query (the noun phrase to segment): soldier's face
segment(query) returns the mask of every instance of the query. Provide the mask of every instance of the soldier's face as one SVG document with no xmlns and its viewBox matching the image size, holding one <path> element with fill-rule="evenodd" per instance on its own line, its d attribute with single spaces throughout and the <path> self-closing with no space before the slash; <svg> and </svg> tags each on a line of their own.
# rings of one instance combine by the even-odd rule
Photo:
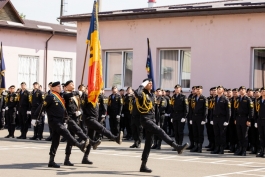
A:
<svg viewBox="0 0 265 177">
<path fill-rule="evenodd" d="M 261 93 L 258 91 L 255 92 L 255 97 L 257 98 L 261 96 Z"/>
<path fill-rule="evenodd" d="M 39 88 L 39 84 L 34 84 L 33 87 L 34 89 L 38 89 Z"/>
<path fill-rule="evenodd" d="M 232 97 L 232 91 L 228 91 L 227 93 L 227 97 L 230 98 Z"/>
<path fill-rule="evenodd" d="M 224 93 L 224 89 L 222 88 L 218 88 L 217 90 L 217 94 L 223 94 Z"/>
<path fill-rule="evenodd" d="M 158 96 L 161 96 L 163 92 L 160 90 L 158 90 L 157 93 Z"/>
<path fill-rule="evenodd" d="M 22 84 L 21 87 L 21 89 L 26 89 L 26 85 L 24 84 Z"/>
<path fill-rule="evenodd" d="M 250 97 L 253 97 L 253 91 L 248 91 L 247 95 Z"/>
<path fill-rule="evenodd" d="M 202 89 L 198 88 L 196 90 L 196 94 L 200 95 L 201 93 L 202 95 Z"/>
<path fill-rule="evenodd" d="M 52 87 L 52 90 L 58 93 L 62 92 L 61 91 L 61 85 L 57 85 L 59 86 Z"/>
<path fill-rule="evenodd" d="M 239 91 L 240 95 L 245 95 L 246 93 L 246 89 L 240 89 Z"/>
<path fill-rule="evenodd" d="M 238 92 L 237 91 L 233 91 L 233 96 L 236 97 L 238 96 Z"/>
<path fill-rule="evenodd" d="M 195 94 L 196 94 L 196 89 L 194 89 L 196 88 L 192 89 L 192 93 Z"/>
<path fill-rule="evenodd" d="M 181 92 L 181 88 L 179 87 L 177 88 L 175 88 L 175 93 L 178 94 Z"/>
<path fill-rule="evenodd" d="M 15 87 L 11 87 L 10 90 L 11 93 L 14 93 L 15 91 Z"/>
<path fill-rule="evenodd" d="M 146 89 L 150 91 L 152 90 L 152 81 L 149 81 L 149 82 L 145 88 Z"/>
<path fill-rule="evenodd" d="M 261 96 L 263 96 L 264 98 L 265 94 L 265 90 L 262 90 L 261 92 Z"/>
<path fill-rule="evenodd" d="M 117 93 L 118 91 L 118 89 L 117 88 L 113 88 L 112 91 L 113 93 Z"/>
<path fill-rule="evenodd" d="M 120 91 L 120 95 L 124 95 L 124 91 Z"/>
<path fill-rule="evenodd" d="M 213 89 L 212 92 L 213 95 L 216 95 L 217 93 L 217 89 Z"/>
<path fill-rule="evenodd" d="M 66 90 L 71 91 L 75 90 L 74 89 L 74 83 L 72 82 L 66 86 Z"/>
</svg>

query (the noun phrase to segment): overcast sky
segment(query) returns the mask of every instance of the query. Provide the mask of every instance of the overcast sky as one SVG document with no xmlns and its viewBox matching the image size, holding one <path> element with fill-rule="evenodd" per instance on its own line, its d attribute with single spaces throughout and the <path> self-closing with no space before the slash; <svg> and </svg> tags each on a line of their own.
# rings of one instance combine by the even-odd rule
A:
<svg viewBox="0 0 265 177">
<path fill-rule="evenodd" d="M 61 0 L 11 0 L 11 1 L 19 13 L 26 15 L 26 19 L 41 21 L 54 23 L 58 23 L 56 19 L 60 16 L 60 6 Z M 149 0 L 102 0 L 102 11 L 108 11 L 124 9 L 141 8 L 148 6 L 147 1 Z M 65 0 L 66 4 L 66 12 L 64 12 L 64 15 L 78 14 L 87 13 L 91 13 L 94 0 Z M 215 1 L 217 0 L 157 0 L 156 6 L 173 5 L 179 4 L 199 2 Z"/>
</svg>

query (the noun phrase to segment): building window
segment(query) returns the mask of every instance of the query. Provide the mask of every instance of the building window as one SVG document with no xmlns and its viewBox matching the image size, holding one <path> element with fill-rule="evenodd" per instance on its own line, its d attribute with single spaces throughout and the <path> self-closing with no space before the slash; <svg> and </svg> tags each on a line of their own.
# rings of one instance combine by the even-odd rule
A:
<svg viewBox="0 0 265 177">
<path fill-rule="evenodd" d="M 106 88 L 110 88 L 113 86 L 117 86 L 118 88 L 122 88 L 132 86 L 133 59 L 133 52 L 131 51 L 116 51 L 112 52 L 106 52 L 105 73 L 105 86 Z"/>
<path fill-rule="evenodd" d="M 160 50 L 160 87 L 164 89 L 173 89 L 176 84 L 180 84 L 183 88 L 190 88 L 190 84 L 191 64 L 191 51 L 189 50 Z"/>
<path fill-rule="evenodd" d="M 253 82 L 254 80 L 253 84 L 254 89 L 261 88 L 265 82 L 264 72 L 265 68 L 265 49 L 254 49 L 254 77 Z"/>
<path fill-rule="evenodd" d="M 61 83 L 65 83 L 67 81 L 72 79 L 72 59 L 64 58 L 54 58 L 53 69 L 53 81 L 60 81 Z"/>
<path fill-rule="evenodd" d="M 18 84 L 20 87 L 21 82 L 25 82 L 29 87 L 30 90 L 34 82 L 38 82 L 38 75 L 39 57 L 37 56 L 31 56 L 23 55 L 19 55 L 19 61 L 18 78 Z"/>
</svg>

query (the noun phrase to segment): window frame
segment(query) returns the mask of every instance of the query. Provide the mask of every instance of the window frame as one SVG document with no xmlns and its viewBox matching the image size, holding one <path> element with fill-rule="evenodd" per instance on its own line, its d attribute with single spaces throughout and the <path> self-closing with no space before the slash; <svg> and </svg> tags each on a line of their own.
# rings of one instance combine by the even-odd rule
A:
<svg viewBox="0 0 265 177">
<path fill-rule="evenodd" d="M 129 49 L 127 50 L 104 50 L 104 60 L 103 65 L 104 73 L 103 71 L 104 86 L 104 90 L 110 91 L 111 89 L 111 87 L 106 87 L 107 85 L 107 72 L 108 74 L 107 62 L 108 58 L 107 57 L 107 53 L 116 53 L 121 52 L 122 54 L 122 58 L 121 69 L 122 73 L 121 88 L 117 88 L 120 89 L 125 89 L 124 85 L 125 73 L 125 66 L 124 68 L 125 60 L 125 53 L 128 52 L 132 52 L 133 54 L 133 50 Z"/>
<path fill-rule="evenodd" d="M 182 73 L 181 68 L 181 64 L 183 63 L 183 59 L 185 58 L 181 58 L 181 51 L 185 51 L 189 50 L 191 54 L 191 48 L 159 48 L 158 51 L 159 59 L 158 64 L 159 78 L 158 76 L 159 82 L 158 81 L 160 88 L 165 89 L 163 90 L 167 90 L 174 91 L 174 88 L 162 88 L 161 83 L 162 83 L 161 80 L 162 76 L 161 78 L 161 65 L 162 67 L 161 60 L 162 62 L 161 57 L 161 51 L 178 51 L 177 58 L 178 56 L 178 74 L 177 79 L 178 77 L 178 82 L 175 84 L 181 84 Z M 190 92 L 191 88 L 182 88 L 182 91 L 185 92 Z"/>
<path fill-rule="evenodd" d="M 254 69 L 255 65 L 255 50 L 265 50 L 265 47 L 253 47 L 252 50 L 252 58 L 251 65 L 252 65 L 250 70 L 251 74 L 251 83 L 250 83 L 252 87 L 253 89 L 254 87 L 254 82 L 255 78 L 254 80 L 255 74 L 254 75 L 255 67 Z"/>
</svg>

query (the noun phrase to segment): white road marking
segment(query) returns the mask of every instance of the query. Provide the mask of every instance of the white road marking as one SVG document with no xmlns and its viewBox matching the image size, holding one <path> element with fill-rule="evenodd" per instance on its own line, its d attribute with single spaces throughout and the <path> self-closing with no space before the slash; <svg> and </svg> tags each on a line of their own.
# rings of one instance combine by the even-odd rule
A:
<svg viewBox="0 0 265 177">
<path fill-rule="evenodd" d="M 236 172 L 221 174 L 216 175 L 204 176 L 207 177 L 223 177 L 229 175 L 234 175 L 239 174 L 243 175 L 256 176 L 263 176 L 264 177 L 264 175 L 250 174 L 246 174 L 249 172 L 255 172 L 260 171 L 265 169 L 265 168 L 261 168 L 259 169 L 249 170 Z"/>
</svg>

